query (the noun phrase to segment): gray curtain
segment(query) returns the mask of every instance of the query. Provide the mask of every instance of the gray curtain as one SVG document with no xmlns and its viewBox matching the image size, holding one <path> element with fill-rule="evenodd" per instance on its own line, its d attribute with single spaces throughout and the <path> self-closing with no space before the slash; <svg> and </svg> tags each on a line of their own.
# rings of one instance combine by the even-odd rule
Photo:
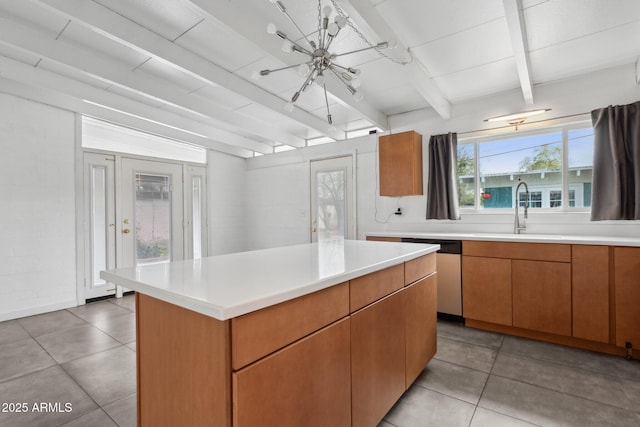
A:
<svg viewBox="0 0 640 427">
<path fill-rule="evenodd" d="M 427 199 L 427 210 L 426 219 L 446 219 L 455 220 L 460 219 L 458 202 L 457 181 L 457 133 L 449 133 L 440 135 L 432 135 L 429 140 L 428 151 L 429 155 L 428 176 Z"/>
<path fill-rule="evenodd" d="M 631 104 L 620 106 L 612 106 L 592 111 L 591 115 L 594 129 L 594 148 L 591 221 L 606 220 L 640 220 L 640 101 Z"/>
</svg>

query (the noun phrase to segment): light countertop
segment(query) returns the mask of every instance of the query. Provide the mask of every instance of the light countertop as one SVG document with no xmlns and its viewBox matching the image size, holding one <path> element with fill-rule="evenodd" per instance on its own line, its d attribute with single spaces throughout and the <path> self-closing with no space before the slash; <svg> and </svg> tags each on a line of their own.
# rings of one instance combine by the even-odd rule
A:
<svg viewBox="0 0 640 427">
<path fill-rule="evenodd" d="M 388 232 L 369 232 L 364 235 L 369 236 L 409 238 L 439 239 L 446 240 L 469 240 L 492 241 L 520 242 L 539 243 L 555 243 L 614 246 L 640 246 L 640 238 L 607 236 L 558 235 L 552 234 L 539 234 L 523 233 L 519 234 L 499 233 L 441 233 L 419 232 L 386 231 Z"/>
<path fill-rule="evenodd" d="M 326 288 L 366 274 L 411 260 L 438 250 L 438 245 L 403 243 L 387 243 L 352 240 L 346 240 L 290 246 L 209 257 L 198 260 L 191 260 L 104 271 L 99 274 L 102 278 L 130 289 L 220 320 L 225 320 Z"/>
</svg>

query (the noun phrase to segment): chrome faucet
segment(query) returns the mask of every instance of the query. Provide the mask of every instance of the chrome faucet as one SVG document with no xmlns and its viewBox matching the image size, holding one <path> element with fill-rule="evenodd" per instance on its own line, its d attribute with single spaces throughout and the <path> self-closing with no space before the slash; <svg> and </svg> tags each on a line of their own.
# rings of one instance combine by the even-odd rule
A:
<svg viewBox="0 0 640 427">
<path fill-rule="evenodd" d="M 528 216 L 529 194 L 528 186 L 525 181 L 521 181 L 516 188 L 515 202 L 515 213 L 514 230 L 514 234 L 520 234 L 521 230 L 526 230 L 526 225 L 525 220 Z M 524 214 L 523 219 L 521 224 L 518 213 L 519 201 L 519 189 L 523 184 L 525 188 L 525 195 L 526 199 L 524 207 Z"/>
</svg>

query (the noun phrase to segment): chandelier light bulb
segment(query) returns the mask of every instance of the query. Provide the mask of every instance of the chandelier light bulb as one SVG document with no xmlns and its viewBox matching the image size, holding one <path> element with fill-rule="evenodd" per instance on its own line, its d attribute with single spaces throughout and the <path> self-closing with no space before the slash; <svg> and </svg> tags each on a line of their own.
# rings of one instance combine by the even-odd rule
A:
<svg viewBox="0 0 640 427">
<path fill-rule="evenodd" d="M 360 76 L 361 74 L 361 70 L 359 69 L 350 69 L 351 72 L 356 76 Z"/>
<path fill-rule="evenodd" d="M 325 77 L 322 73 L 318 73 L 314 80 L 317 85 L 321 87 L 325 84 Z"/>
<path fill-rule="evenodd" d="M 357 89 L 358 88 L 361 86 L 361 82 L 360 78 L 354 78 L 352 79 L 351 80 L 351 85 L 355 88 Z"/>
<path fill-rule="evenodd" d="M 277 30 L 277 28 L 275 24 L 273 23 L 269 23 L 267 26 L 267 33 L 272 35 L 276 34 Z"/>
<path fill-rule="evenodd" d="M 251 74 L 251 79 L 255 81 L 259 80 L 261 75 L 259 71 L 258 70 L 254 70 Z"/>
<path fill-rule="evenodd" d="M 337 15 L 335 19 L 335 23 L 337 24 L 339 28 L 343 28 L 346 26 L 347 22 L 346 18 L 340 15 Z"/>
<path fill-rule="evenodd" d="M 287 40 L 285 40 L 282 45 L 282 51 L 286 53 L 288 53 L 292 52 L 293 48 L 293 46 L 291 42 Z"/>
<path fill-rule="evenodd" d="M 297 71 L 300 76 L 305 77 L 309 72 L 309 68 L 308 64 L 304 63 L 303 63 L 299 65 Z"/>
<path fill-rule="evenodd" d="M 292 102 L 287 102 L 284 107 L 284 109 L 288 112 L 293 112 L 295 104 Z"/>
<path fill-rule="evenodd" d="M 328 25 L 328 30 L 327 28 L 328 34 L 332 37 L 334 37 L 338 32 L 340 28 L 335 22 Z"/>
<path fill-rule="evenodd" d="M 335 132 L 336 130 L 337 132 L 337 127 L 334 125 L 332 124 L 328 126 L 328 131 L 331 133 Z"/>
<path fill-rule="evenodd" d="M 353 99 L 357 102 L 359 102 L 363 100 L 363 95 L 358 91 L 353 94 Z"/>
<path fill-rule="evenodd" d="M 331 7 L 331 6 L 328 5 L 323 8 L 324 15 L 325 17 L 329 17 L 332 13 L 333 11 Z"/>
</svg>

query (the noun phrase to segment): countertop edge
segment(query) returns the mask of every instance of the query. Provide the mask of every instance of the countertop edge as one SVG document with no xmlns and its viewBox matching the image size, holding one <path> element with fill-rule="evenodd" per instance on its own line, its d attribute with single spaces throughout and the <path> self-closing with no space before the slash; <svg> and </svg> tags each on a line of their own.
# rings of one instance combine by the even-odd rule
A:
<svg viewBox="0 0 640 427">
<path fill-rule="evenodd" d="M 152 297 L 222 321 L 228 320 L 236 317 L 325 289 L 358 277 L 362 276 L 421 257 L 435 252 L 439 249 L 439 245 L 429 245 L 428 247 L 418 248 L 410 253 L 396 256 L 383 261 L 372 264 L 356 269 L 302 285 L 261 299 L 257 301 L 250 301 L 224 307 L 217 304 L 174 292 L 121 276 L 112 271 L 100 271 L 100 277 L 108 281 Z"/>
<path fill-rule="evenodd" d="M 588 245 L 621 246 L 636 247 L 640 247 L 640 238 L 621 237 L 611 236 L 582 236 L 539 234 L 533 234 L 471 233 L 413 232 L 389 231 L 384 231 L 382 232 L 365 232 L 364 237 L 371 237 L 422 238 L 428 239 L 492 241 L 512 242 L 535 243 L 571 244 Z"/>
</svg>

